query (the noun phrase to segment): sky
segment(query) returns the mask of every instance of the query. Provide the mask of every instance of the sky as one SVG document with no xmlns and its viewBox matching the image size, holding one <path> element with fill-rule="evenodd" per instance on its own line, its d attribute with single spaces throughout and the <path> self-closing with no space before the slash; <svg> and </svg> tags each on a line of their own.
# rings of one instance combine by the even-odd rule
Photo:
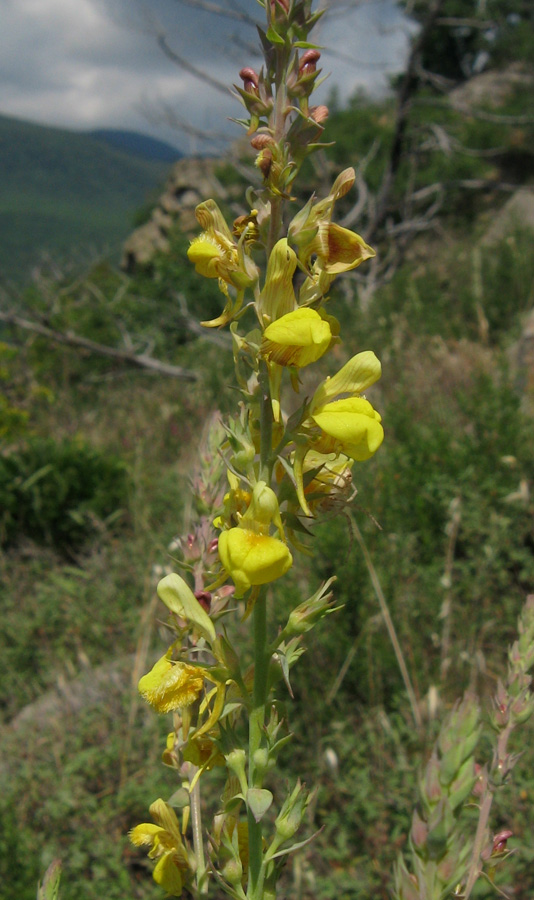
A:
<svg viewBox="0 0 534 900">
<path fill-rule="evenodd" d="M 222 147 L 220 134 L 238 138 L 241 129 L 227 119 L 241 116 L 244 110 L 229 90 L 244 65 L 259 67 L 260 61 L 254 55 L 258 40 L 254 28 L 234 18 L 212 14 L 194 5 L 194 0 L 2 0 L 0 12 L 0 113 L 39 123 L 73 129 L 122 128 L 146 133 L 169 142 L 188 154 Z M 388 75 L 401 69 L 407 52 L 409 27 L 392 0 L 330 0 L 330 6 L 312 37 L 324 48 L 321 65 L 329 77 L 314 95 L 315 103 L 324 103 L 335 85 L 343 102 L 360 88 L 377 94 L 387 89 Z M 231 14 L 245 14 L 263 24 L 263 10 L 255 0 L 197 0 L 222 6 Z M 219 90 L 167 58 L 157 41 L 160 35 L 177 56 L 222 84 Z M 196 132 L 212 135 L 208 142 Z"/>
</svg>

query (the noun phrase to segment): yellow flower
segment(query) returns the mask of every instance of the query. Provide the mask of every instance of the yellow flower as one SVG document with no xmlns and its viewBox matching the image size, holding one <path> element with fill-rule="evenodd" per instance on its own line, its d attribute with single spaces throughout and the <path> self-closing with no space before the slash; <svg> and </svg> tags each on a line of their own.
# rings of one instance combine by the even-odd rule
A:
<svg viewBox="0 0 534 900">
<path fill-rule="evenodd" d="M 331 222 L 320 222 L 317 233 L 309 248 L 309 254 L 317 254 L 318 266 L 329 275 L 334 275 L 354 269 L 366 260 L 375 256 L 375 252 L 363 239 L 360 235 Z"/>
<path fill-rule="evenodd" d="M 239 526 L 222 532 L 219 537 L 218 550 L 223 568 L 233 580 L 236 587 L 236 597 L 241 597 L 251 587 L 270 583 L 285 574 L 292 564 L 292 557 L 284 541 L 269 534 L 271 526 L 275 527 L 280 535 L 284 537 L 283 527 L 276 493 L 262 480 L 254 485 L 249 506 L 240 520 Z"/>
<path fill-rule="evenodd" d="M 285 543 L 277 538 L 240 527 L 235 527 L 221 533 L 218 544 L 219 554 L 223 567 L 233 580 L 236 587 L 236 596 L 241 597 L 250 587 L 269 583 L 283 576 L 292 565 L 292 557 Z"/>
<path fill-rule="evenodd" d="M 319 313 L 312 309 L 301 308 L 288 313 L 270 324 L 265 330 L 261 347 L 261 352 L 267 359 L 280 365 L 303 367 L 318 360 L 328 349 L 332 342 L 332 333 L 329 322 L 321 317 Z"/>
<path fill-rule="evenodd" d="M 384 435 L 380 416 L 361 394 L 381 376 L 381 364 L 372 351 L 364 351 L 351 358 L 336 375 L 328 378 L 318 387 L 312 399 L 310 410 L 311 419 L 321 430 L 321 434 L 314 442 L 313 448 L 323 453 L 341 452 L 355 460 L 362 461 L 373 455 L 382 443 Z"/>
<path fill-rule="evenodd" d="M 289 228 L 289 239 L 297 248 L 299 261 L 309 270 L 310 274 L 303 284 L 299 293 L 299 301 L 301 305 L 315 302 L 325 296 L 332 282 L 337 274 L 354 269 L 366 260 L 375 256 L 375 252 L 363 239 L 360 235 L 332 222 L 335 202 L 346 194 L 355 181 L 355 173 L 351 167 L 339 174 L 330 193 L 324 200 L 314 203 L 310 200 L 291 222 Z"/>
<path fill-rule="evenodd" d="M 207 278 L 217 278 L 242 290 L 256 282 L 258 275 L 257 268 L 249 256 L 244 253 L 242 244 L 235 241 L 217 204 L 211 199 L 199 204 L 196 209 L 197 219 L 203 228 L 203 232 L 192 241 L 187 253 L 189 259 L 195 266 L 197 272 Z"/>
<path fill-rule="evenodd" d="M 303 465 L 303 475 L 318 469 L 311 481 L 309 481 L 304 489 L 305 495 L 338 495 L 346 492 L 347 487 L 351 485 L 352 480 L 351 469 L 353 465 L 353 460 L 342 453 L 338 454 L 331 453 L 327 454 L 321 453 L 315 450 L 308 450 Z"/>
<path fill-rule="evenodd" d="M 178 897 L 182 895 L 184 881 L 189 880 L 191 870 L 185 848 L 183 844 L 179 824 L 174 811 L 162 799 L 158 799 L 150 807 L 150 814 L 157 824 L 147 823 L 140 824 L 130 831 L 129 835 L 130 839 L 135 846 L 150 846 L 149 857 L 157 860 L 153 873 L 153 878 L 168 894 Z"/>
<path fill-rule="evenodd" d="M 368 401 L 360 397 L 350 397 L 328 403 L 317 410 L 311 417 L 321 430 L 321 434 L 313 447 L 324 453 L 341 451 L 354 460 L 362 461 L 371 457 L 381 445 L 384 437 L 380 416 Z"/>
<path fill-rule="evenodd" d="M 206 671 L 202 668 L 193 666 L 180 662 L 174 662 L 170 660 L 171 650 L 166 655 L 157 661 L 150 672 L 143 676 L 140 680 L 138 686 L 139 693 L 159 712 L 164 713 L 190 706 L 197 699 L 203 688 Z"/>
</svg>

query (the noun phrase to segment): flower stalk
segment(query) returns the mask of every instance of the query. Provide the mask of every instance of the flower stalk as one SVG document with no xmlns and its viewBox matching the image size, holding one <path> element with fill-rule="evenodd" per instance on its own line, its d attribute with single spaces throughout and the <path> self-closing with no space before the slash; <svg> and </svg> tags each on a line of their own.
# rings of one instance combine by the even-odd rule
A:
<svg viewBox="0 0 534 900">
<path fill-rule="evenodd" d="M 230 326 L 240 401 L 236 415 L 211 423 L 193 489 L 199 518 L 186 538 L 177 542 L 183 576 L 174 573 L 161 580 L 157 592 L 169 611 L 173 643 L 139 684 L 140 693 L 159 713 L 174 712 L 174 725 L 162 758 L 182 782 L 178 793 L 181 824 L 172 806 L 161 799 L 151 806 L 154 822 L 135 827 L 130 836 L 155 861 L 154 878 L 171 896 L 206 896 L 213 881 L 233 900 L 273 900 L 286 857 L 308 841 L 296 839 L 311 796 L 298 780 L 277 809 L 271 787 L 279 754 L 292 737 L 272 701 L 277 685 L 291 693 L 290 674 L 303 652 L 302 636 L 336 610 L 329 582 L 297 602 L 286 623 L 274 621 L 277 607 L 271 600 L 301 553 L 309 554 L 314 523 L 351 503 L 352 469 L 378 451 L 384 435 L 380 417 L 364 394 L 381 375 L 380 362 L 370 350 L 356 355 L 336 372 L 328 352 L 342 341 L 339 323 L 327 310 L 330 289 L 337 276 L 362 264 L 375 253 L 360 236 L 334 223 L 334 206 L 356 180 L 352 168 L 341 172 L 324 200 L 311 197 L 300 210 L 289 212 L 295 179 L 306 156 L 318 149 L 328 110 L 308 103 L 317 81 L 320 52 L 308 39 L 318 15 L 311 12 L 311 0 L 268 0 L 266 30 L 259 30 L 266 63 L 259 72 L 243 66 L 236 91 L 247 112 L 242 123 L 253 147 L 262 184 L 246 192 L 251 211 L 229 224 L 216 202 L 208 197 L 195 210 L 201 233 L 192 240 L 187 256 L 201 277 L 216 279 L 222 295 L 221 314 L 202 324 L 209 329 Z M 201 819 L 201 792 L 211 769 L 218 766 L 226 770 L 225 789 L 211 821 Z M 230 600 L 242 622 L 250 623 L 254 665 L 246 667 L 239 642 L 232 639 Z M 329 372 L 311 398 L 299 398 L 299 371 L 323 360 Z M 297 267 L 305 274 L 301 287 L 294 286 Z M 288 392 L 297 411 L 286 413 Z M 277 639 L 268 636 L 268 623 L 276 633 Z"/>
</svg>

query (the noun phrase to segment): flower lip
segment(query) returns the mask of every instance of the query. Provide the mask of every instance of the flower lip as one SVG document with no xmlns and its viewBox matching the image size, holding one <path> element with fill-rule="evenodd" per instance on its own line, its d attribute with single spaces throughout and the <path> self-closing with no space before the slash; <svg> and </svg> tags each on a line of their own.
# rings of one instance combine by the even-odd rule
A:
<svg viewBox="0 0 534 900">
<path fill-rule="evenodd" d="M 293 559 L 285 543 L 277 538 L 238 527 L 221 532 L 219 539 L 219 554 L 223 567 L 233 580 L 236 587 L 236 597 L 241 597 L 252 586 L 257 586 L 269 583 L 283 576 L 292 565 Z"/>
<path fill-rule="evenodd" d="M 349 397 L 328 403 L 315 412 L 311 417 L 322 433 L 314 444 L 315 448 L 324 453 L 335 451 L 344 453 L 356 461 L 363 461 L 370 458 L 378 449 L 382 443 L 384 434 L 380 416 L 368 401 L 360 397 Z"/>
<path fill-rule="evenodd" d="M 265 329 L 261 350 L 262 354 L 268 359 L 281 365 L 303 367 L 319 359 L 328 349 L 331 344 L 333 336 L 329 322 L 321 317 L 319 313 L 312 309 L 306 308 L 300 308 L 286 314 L 273 322 Z"/>
</svg>

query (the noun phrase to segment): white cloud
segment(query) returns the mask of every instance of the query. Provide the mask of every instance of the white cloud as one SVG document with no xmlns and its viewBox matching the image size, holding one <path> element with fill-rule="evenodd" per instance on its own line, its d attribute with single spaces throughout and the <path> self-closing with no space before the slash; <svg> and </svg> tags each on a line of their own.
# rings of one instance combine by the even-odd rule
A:
<svg viewBox="0 0 534 900">
<path fill-rule="evenodd" d="M 155 32 L 164 27 L 170 44 L 198 68 L 204 67 L 212 76 L 230 85 L 236 79 L 240 66 L 255 63 L 233 41 L 234 33 L 255 44 L 255 34 L 231 21 L 212 16 L 173 0 L 104 0 L 3 0 L 2 25 L 0 32 L 0 75 L 3 85 L 0 112 L 41 122 L 75 128 L 111 126 L 148 130 L 168 140 L 173 134 L 164 127 L 147 123 L 140 108 L 164 102 L 175 109 L 177 116 L 201 128 L 222 130 L 225 117 L 242 114 L 237 103 L 170 63 L 156 46 Z M 401 17 L 392 0 L 374 0 L 340 11 L 341 0 L 334 0 L 331 16 L 325 15 L 318 39 L 335 52 L 323 54 L 324 69 L 334 72 L 317 99 L 322 102 L 336 83 L 344 100 L 360 85 L 382 89 L 385 84 L 381 62 L 389 69 L 401 65 L 407 39 L 399 29 Z M 261 11 L 254 0 L 243 0 L 242 5 L 256 18 Z"/>
</svg>

